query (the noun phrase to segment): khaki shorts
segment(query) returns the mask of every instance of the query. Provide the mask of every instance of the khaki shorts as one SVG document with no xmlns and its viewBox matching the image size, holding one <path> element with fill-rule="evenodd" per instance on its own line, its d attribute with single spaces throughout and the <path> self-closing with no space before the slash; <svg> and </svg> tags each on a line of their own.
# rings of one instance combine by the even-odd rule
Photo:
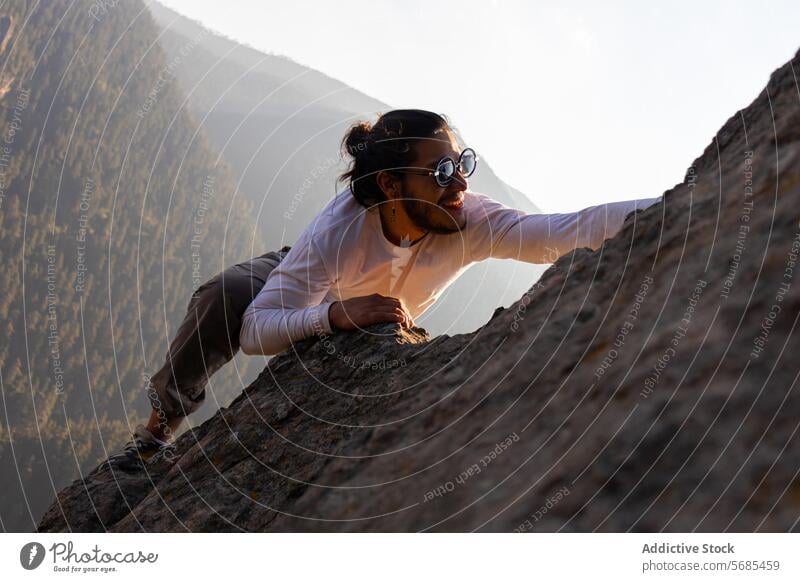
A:
<svg viewBox="0 0 800 582">
<path fill-rule="evenodd" d="M 231 267 L 204 283 L 193 293 L 184 318 L 168 349 L 165 362 L 149 381 L 147 391 L 151 404 L 160 417 L 173 418 L 187 416 L 201 406 L 205 398 L 205 388 L 210 377 L 220 368 L 234 357 L 239 348 L 239 335 L 243 313 L 264 285 L 269 274 L 289 252 L 290 247 L 286 246 L 278 251 L 272 251 Z"/>
</svg>

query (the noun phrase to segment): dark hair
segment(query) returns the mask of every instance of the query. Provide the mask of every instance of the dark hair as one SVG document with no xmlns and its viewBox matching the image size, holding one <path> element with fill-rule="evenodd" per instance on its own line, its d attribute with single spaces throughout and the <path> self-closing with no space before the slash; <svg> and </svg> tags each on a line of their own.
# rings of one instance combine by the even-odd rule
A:
<svg viewBox="0 0 800 582">
<path fill-rule="evenodd" d="M 429 138 L 450 129 L 449 121 L 445 116 L 427 111 L 414 109 L 401 109 L 387 112 L 380 116 L 374 124 L 364 121 L 352 125 L 344 137 L 341 144 L 343 156 L 348 155 L 352 158 L 348 171 L 341 175 L 339 180 L 348 182 L 354 196 L 359 203 L 368 208 L 387 200 L 376 180 L 379 171 L 410 166 L 415 157 L 417 145 L 421 139 Z"/>
</svg>

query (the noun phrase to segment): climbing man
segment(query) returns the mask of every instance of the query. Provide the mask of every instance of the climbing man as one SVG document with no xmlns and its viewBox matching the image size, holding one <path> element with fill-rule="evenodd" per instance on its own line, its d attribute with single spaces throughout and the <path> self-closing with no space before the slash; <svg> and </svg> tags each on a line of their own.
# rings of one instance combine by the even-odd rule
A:
<svg viewBox="0 0 800 582">
<path fill-rule="evenodd" d="M 183 419 L 203 403 L 207 379 L 241 349 L 247 354 L 273 355 L 290 348 L 292 343 L 315 335 L 360 329 L 376 323 L 393 322 L 409 328 L 470 264 L 490 258 L 514 259 L 531 263 L 549 263 L 562 254 L 579 247 L 595 249 L 620 229 L 627 214 L 660 201 L 660 197 L 601 204 L 572 213 L 548 214 L 525 214 L 468 189 L 468 179 L 479 161 L 473 149 L 462 147 L 445 116 L 421 110 L 395 110 L 382 114 L 373 125 L 363 121 L 352 126 L 342 140 L 343 152 L 351 158 L 349 170 L 341 177 L 347 186 L 326 205 L 294 244 L 231 267 L 199 287 L 192 297 L 184 320 L 170 345 L 164 365 L 149 381 L 148 393 L 153 409 L 148 424 L 136 426 L 131 442 L 107 460 L 108 466 L 135 470 L 156 453 L 169 455 L 175 434 Z"/>
</svg>

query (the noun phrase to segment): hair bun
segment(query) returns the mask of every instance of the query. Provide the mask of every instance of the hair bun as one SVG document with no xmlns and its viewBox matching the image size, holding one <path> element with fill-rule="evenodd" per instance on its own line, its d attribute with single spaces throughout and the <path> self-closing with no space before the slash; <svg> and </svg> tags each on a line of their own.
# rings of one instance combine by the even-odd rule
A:
<svg viewBox="0 0 800 582">
<path fill-rule="evenodd" d="M 344 145 L 347 153 L 354 158 L 361 152 L 366 150 L 372 127 L 370 123 L 366 121 L 361 121 L 351 126 L 344 140 Z"/>
<path fill-rule="evenodd" d="M 407 110 L 394 110 L 383 113 L 372 124 L 367 121 L 356 122 L 346 131 L 340 145 L 342 158 L 349 157 L 347 171 L 340 175 L 339 180 L 347 182 L 356 200 L 367 209 L 388 200 L 387 194 L 378 183 L 377 176 L 382 171 L 401 177 L 401 169 L 411 165 L 415 157 L 416 147 L 421 140 L 434 138 L 443 131 L 449 130 L 449 121 L 442 115 L 422 110 L 411 109 Z"/>
</svg>

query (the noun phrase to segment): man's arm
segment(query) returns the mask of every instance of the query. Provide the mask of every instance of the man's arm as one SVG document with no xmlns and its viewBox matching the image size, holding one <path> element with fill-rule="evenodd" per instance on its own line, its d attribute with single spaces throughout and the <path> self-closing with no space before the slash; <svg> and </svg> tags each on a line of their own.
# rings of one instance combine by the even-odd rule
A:
<svg viewBox="0 0 800 582">
<path fill-rule="evenodd" d="M 645 208 L 660 201 L 661 197 L 614 202 L 597 205 L 572 213 L 540 214 L 526 214 L 522 211 L 510 208 L 482 194 L 473 194 L 479 201 L 474 217 L 476 223 L 470 239 L 473 261 L 479 261 L 489 258 L 514 259 L 531 263 L 552 263 L 560 256 L 576 248 L 587 247 L 597 250 L 606 238 L 614 236 L 621 228 L 626 215 L 635 210 Z"/>
<path fill-rule="evenodd" d="M 239 338 L 242 351 L 249 355 L 272 355 L 288 349 L 293 343 L 319 333 L 332 333 L 329 317 L 329 310 L 332 303 L 321 303 L 333 283 L 330 277 L 318 248 L 311 238 L 304 234 L 270 274 L 265 285 L 244 313 Z"/>
</svg>

